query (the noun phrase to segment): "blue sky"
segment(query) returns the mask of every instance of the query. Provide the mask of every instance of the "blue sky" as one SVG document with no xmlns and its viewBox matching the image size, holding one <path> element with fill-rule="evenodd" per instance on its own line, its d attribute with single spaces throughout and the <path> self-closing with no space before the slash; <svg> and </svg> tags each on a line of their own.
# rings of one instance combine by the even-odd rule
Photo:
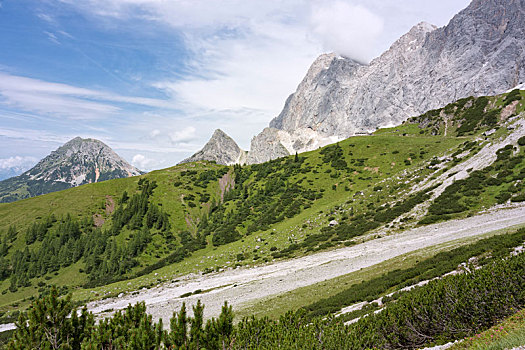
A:
<svg viewBox="0 0 525 350">
<path fill-rule="evenodd" d="M 418 22 L 425 21 L 441 26 L 446 24 L 454 14 L 468 5 L 467 0 L 138 0 L 0 0 L 0 138 L 0 176 L 12 175 L 27 169 L 60 145 L 76 136 L 97 138 L 105 142 L 128 161 L 144 171 L 171 166 L 201 148 L 216 128 L 221 128 L 247 150 L 252 137 L 260 131 L 279 113 L 287 96 L 293 92 L 314 59 L 321 53 L 334 51 L 366 63 L 388 48 L 391 43 Z"/>
</svg>

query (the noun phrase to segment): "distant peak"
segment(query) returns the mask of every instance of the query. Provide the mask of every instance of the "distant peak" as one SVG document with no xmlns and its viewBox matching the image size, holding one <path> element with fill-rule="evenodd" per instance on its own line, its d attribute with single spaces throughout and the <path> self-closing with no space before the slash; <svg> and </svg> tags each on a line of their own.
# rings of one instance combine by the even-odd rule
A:
<svg viewBox="0 0 525 350">
<path fill-rule="evenodd" d="M 77 136 L 66 143 L 70 143 L 75 142 L 75 143 L 84 142 L 91 142 L 95 141 L 96 142 L 100 142 L 99 140 L 91 138 L 84 138 L 86 139 L 79 137 L 81 136 Z"/>
<path fill-rule="evenodd" d="M 99 140 L 91 138 L 85 138 L 85 139 L 78 136 L 77 136 L 64 144 L 62 147 L 81 146 L 79 145 L 88 144 L 96 144 L 109 148 L 109 147 Z"/>
<path fill-rule="evenodd" d="M 190 157 L 180 162 L 179 164 L 205 160 L 208 161 L 214 161 L 219 164 L 227 165 L 239 163 L 244 163 L 245 153 L 230 136 L 220 129 L 216 129 L 210 139 L 201 150 L 197 152 Z"/>
<path fill-rule="evenodd" d="M 413 26 L 409 32 L 422 32 L 427 33 L 433 31 L 439 27 L 424 21 L 423 22 L 419 22 L 419 23 Z"/>
<path fill-rule="evenodd" d="M 213 134 L 212 137 L 212 138 L 219 137 L 228 137 L 228 136 L 225 132 L 220 129 L 216 129 Z"/>
<path fill-rule="evenodd" d="M 103 181 L 111 179 L 140 175 L 141 171 L 129 164 L 117 154 L 107 145 L 98 140 L 90 138 L 84 139 L 80 137 L 75 137 L 52 152 L 32 168 L 14 179 L 17 181 L 12 190 L 3 193 L 0 186 L 0 202 L 11 201 L 56 191 L 85 184 Z"/>
<path fill-rule="evenodd" d="M 85 141 L 80 137 L 78 136 L 72 139 L 67 142 L 66 143 L 66 144 L 71 143 L 79 143 Z"/>
</svg>

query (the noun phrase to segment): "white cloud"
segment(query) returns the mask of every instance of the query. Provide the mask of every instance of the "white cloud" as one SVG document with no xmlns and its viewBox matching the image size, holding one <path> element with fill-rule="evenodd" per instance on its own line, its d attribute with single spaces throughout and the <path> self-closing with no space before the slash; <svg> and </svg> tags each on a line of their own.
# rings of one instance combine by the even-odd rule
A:
<svg viewBox="0 0 525 350">
<path fill-rule="evenodd" d="M 268 122 L 280 112 L 288 95 L 294 91 L 311 63 L 320 52 L 320 44 L 309 33 L 309 2 L 305 0 L 280 1 L 276 0 L 224 0 L 219 3 L 213 0 L 196 1 L 113 0 L 91 0 L 81 2 L 65 1 L 95 17 L 110 17 L 124 21 L 129 20 L 136 24 L 143 20 L 160 23 L 180 34 L 190 55 L 186 63 L 189 71 L 184 77 L 167 75 L 166 79 L 152 85 L 166 92 L 184 115 L 196 119 L 213 114 L 235 119 L 235 133 L 243 136 L 239 143 L 247 144 L 253 135 L 266 126 Z M 257 122 L 253 134 L 248 134 L 243 125 Z M 223 121 L 217 119 L 210 129 L 223 128 Z M 199 130 L 199 135 L 204 134 L 208 137 L 209 130 Z"/>
<path fill-rule="evenodd" d="M 32 166 L 38 161 L 35 157 L 27 156 L 11 156 L 13 157 L 5 158 L 0 158 L 0 169 L 2 170 L 15 168 L 16 169 L 21 169 L 25 170 L 30 168 Z"/>
<path fill-rule="evenodd" d="M 312 8 L 312 15 L 311 20 L 313 31 L 320 39 L 323 45 L 326 50 L 332 50 L 340 54 L 358 61 L 362 63 L 368 63 L 374 56 L 378 39 L 383 31 L 383 20 L 366 8 L 360 5 L 355 5 L 339 0 L 329 1 L 316 2 Z"/>
<path fill-rule="evenodd" d="M 149 134 L 151 138 L 154 138 L 161 134 L 161 131 L 159 129 L 156 129 L 152 130 Z"/>
<path fill-rule="evenodd" d="M 303 31 L 286 24 L 265 22 L 256 24 L 246 30 L 248 34 L 238 37 L 198 37 L 194 34 L 186 34 L 187 46 L 193 54 L 192 64 L 199 73 L 181 80 L 170 80 L 157 83 L 156 87 L 164 89 L 186 109 L 193 112 L 212 111 L 244 110 L 248 112 L 244 117 L 249 118 L 252 111 L 265 111 L 267 121 L 278 114 L 287 96 L 292 93 L 317 55 L 318 49 L 315 43 L 311 42 Z"/>
<path fill-rule="evenodd" d="M 188 127 L 182 128 L 184 129 L 174 131 L 168 134 L 169 137 L 172 143 L 177 143 L 190 141 L 194 139 L 195 139 L 196 134 L 196 130 L 194 127 L 190 126 Z"/>
<path fill-rule="evenodd" d="M 59 45 L 60 43 L 56 35 L 53 33 L 46 31 L 44 31 L 44 32 L 50 41 L 54 43 Z"/>
<path fill-rule="evenodd" d="M 191 139 L 199 139 L 201 147 L 215 128 L 229 128 L 232 136 L 246 149 L 252 137 L 263 129 L 281 110 L 288 95 L 293 93 L 314 59 L 321 53 L 323 48 L 328 51 L 336 49 L 346 55 L 350 52 L 339 45 L 332 48 L 328 39 L 329 34 L 337 34 L 336 43 L 352 44 L 351 50 L 358 47 L 357 41 L 364 36 L 350 39 L 344 37 L 350 27 L 357 32 L 357 24 L 343 22 L 356 22 L 356 16 L 366 15 L 363 20 L 371 19 L 371 23 L 359 22 L 365 30 L 378 30 L 377 18 L 363 7 L 346 7 L 335 2 L 325 5 L 317 0 L 250 0 L 222 0 L 218 6 L 217 0 L 185 1 L 129 0 L 89 0 L 81 2 L 62 0 L 94 18 L 111 18 L 118 21 L 130 21 L 136 26 L 146 23 L 156 22 L 171 28 L 181 36 L 190 55 L 186 63 L 190 73 L 183 76 L 167 76 L 164 80 L 156 82 L 153 86 L 164 91 L 187 118 L 193 118 L 192 125 L 199 125 L 198 131 L 191 135 Z M 164 131 L 148 135 L 152 139 L 180 142 L 179 131 L 168 134 L 159 126 L 155 128 Z M 345 10 L 338 14 L 337 22 L 331 28 L 322 21 L 340 8 Z M 365 48 L 353 58 L 362 58 Z M 178 123 L 182 129 L 189 127 L 186 123 Z M 319 10 L 324 17 L 316 16 Z M 369 42 L 362 45 L 368 48 Z M 215 116 L 211 122 L 209 116 Z"/>
<path fill-rule="evenodd" d="M 122 110 L 121 104 L 129 104 L 157 108 L 172 108 L 173 104 L 169 101 L 146 98 L 123 96 L 107 92 L 77 87 L 65 84 L 51 82 L 0 72 L 0 104 L 13 108 L 19 108 L 26 111 L 74 119 L 100 119 L 116 113 Z"/>
<path fill-rule="evenodd" d="M 39 18 L 45 22 L 47 22 L 49 24 L 56 25 L 56 21 L 55 20 L 51 15 L 44 13 L 38 13 L 37 16 Z"/>
<path fill-rule="evenodd" d="M 0 104 L 22 108 L 33 113 L 86 120 L 83 124 L 103 124 L 110 132 L 102 134 L 111 140 L 110 144 L 124 152 L 130 159 L 139 154 L 150 160 L 149 167 L 155 167 L 189 155 L 203 146 L 215 128 L 221 128 L 236 140 L 242 148 L 248 149 L 251 138 L 260 131 L 280 112 L 288 95 L 293 92 L 315 57 L 324 51 L 334 51 L 363 62 L 380 53 L 414 24 L 424 19 L 441 24 L 421 15 L 421 9 L 432 8 L 432 13 L 439 13 L 437 9 L 468 0 L 443 0 L 439 2 L 424 2 L 416 0 L 203 0 L 196 1 L 176 0 L 171 1 L 153 0 L 55 0 L 64 12 L 73 8 L 94 22 L 97 28 L 127 35 L 122 29 L 129 24 L 133 30 L 155 35 L 158 27 L 166 36 L 166 45 L 170 45 L 171 36 L 175 47 L 181 37 L 184 42 L 183 55 L 187 60 L 181 70 L 171 74 L 167 69 L 163 79 L 155 82 L 149 81 L 147 69 L 129 75 L 138 84 L 150 84 L 166 93 L 167 100 L 145 99 L 117 95 L 109 93 L 20 77 L 0 75 Z M 145 106 L 152 109 L 140 114 L 123 104 Z M 51 30 L 62 43 L 70 37 L 57 29 Z M 52 24 L 53 17 L 47 18 L 43 16 L 42 20 Z M 115 122 L 114 116 L 123 116 Z"/>
<path fill-rule="evenodd" d="M 142 170 L 144 169 L 148 169 L 148 163 L 149 165 L 152 161 L 152 160 L 145 157 L 144 155 L 140 154 L 136 154 L 133 158 L 131 164 Z"/>
<path fill-rule="evenodd" d="M 239 26 L 247 22 L 272 16 L 278 18 L 285 16 L 292 10 L 301 12 L 301 8 L 309 3 L 305 0 L 290 0 L 286 1 L 276 0 L 215 0 L 181 1 L 137 0 L 86 0 L 82 1 L 70 0 L 59 0 L 63 3 L 67 3 L 81 9 L 83 12 L 104 17 L 112 17 L 118 19 L 125 19 L 130 18 L 161 22 L 174 27 L 188 27 L 197 28 L 227 26 L 231 28 Z"/>
<path fill-rule="evenodd" d="M 77 135 L 58 135 L 54 133 L 43 130 L 23 128 L 10 128 L 0 127 L 0 137 L 12 139 L 18 139 L 30 141 L 49 142 L 61 144 L 66 142 Z"/>
</svg>

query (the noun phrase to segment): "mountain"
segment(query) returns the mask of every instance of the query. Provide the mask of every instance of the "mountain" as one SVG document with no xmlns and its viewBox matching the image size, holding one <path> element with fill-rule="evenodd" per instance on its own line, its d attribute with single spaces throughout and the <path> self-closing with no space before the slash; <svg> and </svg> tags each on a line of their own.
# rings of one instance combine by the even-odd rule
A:
<svg viewBox="0 0 525 350">
<path fill-rule="evenodd" d="M 348 58 L 330 54 L 321 55 L 313 64 L 295 93 L 288 98 L 281 113 L 270 122 L 270 127 L 265 129 L 252 140 L 248 163 L 259 163 L 281 156 L 310 150 L 361 133 L 367 133 L 382 127 L 397 125 L 408 118 L 467 96 L 493 95 L 507 91 L 525 81 L 525 0 L 474 0 L 468 7 L 453 17 L 447 26 L 440 28 L 421 22 L 399 39 L 384 53 L 367 65 L 360 64 Z"/>
<path fill-rule="evenodd" d="M 463 99 L 413 118 L 396 127 L 377 130 L 372 135 L 352 137 L 317 150 L 253 165 L 227 166 L 206 162 L 184 164 L 138 176 L 101 182 L 0 205 L 0 311 L 6 314 L 0 321 L 16 318 L 3 310 L 21 310 L 31 303 L 30 296 L 47 293 L 54 284 L 73 293 L 74 300 L 93 301 L 88 307 L 101 316 L 144 299 L 154 319 L 168 319 L 184 300 L 189 307 L 199 299 L 209 307 L 210 315 L 218 315 L 225 299 L 242 315 L 251 310 L 280 315 L 294 308 L 306 306 L 354 287 L 335 303 L 314 306 L 309 312 L 335 311 L 362 301 L 353 299 L 356 294 L 370 301 L 404 287 L 448 273 L 471 259 L 502 258 L 493 249 L 509 253 L 512 248 L 522 246 L 525 236 L 521 235 L 505 246 L 496 238 L 471 250 L 472 256 L 461 250 L 455 257 L 447 251 L 474 238 L 507 232 L 506 228 L 525 225 L 525 91 L 514 90 L 503 95 Z M 438 260 L 425 260 L 440 250 L 448 252 Z M 293 262 L 277 260 L 301 257 Z M 397 297 L 382 299 L 397 302 Z M 498 279 L 506 284 L 512 279 Z"/>
<path fill-rule="evenodd" d="M 0 182 L 0 202 L 9 202 L 65 189 L 89 183 L 98 182 L 106 180 L 140 175 L 141 171 L 132 166 L 120 157 L 109 147 L 100 141 L 93 139 L 84 139 L 76 137 L 54 151 L 31 169 L 18 176 Z"/>
<path fill-rule="evenodd" d="M 202 149 L 190 157 L 180 162 L 180 164 L 204 160 L 209 161 L 214 161 L 218 164 L 226 165 L 237 164 L 244 164 L 246 161 L 246 152 L 241 149 L 234 140 L 221 130 L 217 128 L 211 138 Z"/>
</svg>

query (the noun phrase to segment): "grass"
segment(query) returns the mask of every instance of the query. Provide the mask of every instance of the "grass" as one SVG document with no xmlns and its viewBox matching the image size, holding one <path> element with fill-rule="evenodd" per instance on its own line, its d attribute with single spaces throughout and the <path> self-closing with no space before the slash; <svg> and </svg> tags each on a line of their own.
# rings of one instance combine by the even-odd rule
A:
<svg viewBox="0 0 525 350">
<path fill-rule="evenodd" d="M 450 348 L 452 350 L 466 349 L 479 350 L 496 350 L 511 349 L 516 347 L 525 345 L 525 310 L 521 310 L 516 313 L 495 326 L 486 331 L 467 338 L 457 343 Z"/>
<path fill-rule="evenodd" d="M 241 240 L 219 247 L 211 246 L 196 252 L 182 262 L 164 267 L 146 276 L 89 290 L 75 288 L 74 295 L 76 300 L 90 300 L 96 293 L 100 296 L 115 291 L 129 291 L 138 287 L 152 286 L 188 273 L 202 272 L 206 269 L 227 268 L 235 267 L 237 254 L 242 253 L 249 258 L 240 264 L 251 266 L 271 261 L 270 246 L 282 249 L 294 241 L 301 241 L 309 235 L 317 233 L 328 223 L 328 219 L 335 207 L 339 206 L 359 211 L 367 210 L 366 205 L 379 200 L 385 202 L 403 195 L 394 188 L 398 183 L 391 177 L 410 169 L 415 172 L 433 155 L 444 153 L 463 141 L 453 138 L 421 136 L 414 137 L 407 148 L 405 138 L 396 135 L 378 135 L 351 138 L 340 143 L 347 161 L 358 158 L 368 158 L 363 166 L 355 166 L 357 174 L 341 174 L 336 179 L 326 172 L 330 168 L 330 164 L 324 164 L 318 151 L 305 153 L 306 162 L 318 171 L 297 175 L 295 180 L 303 176 L 310 187 L 325 189 L 325 196 L 295 216 L 271 226 L 269 230 L 255 233 Z M 108 181 L 79 187 L 0 206 L 0 230 L 6 231 L 9 224 L 15 224 L 21 237 L 30 222 L 53 213 L 58 216 L 68 213 L 81 217 L 97 213 L 106 218 L 106 226 L 112 222 L 104 210 L 107 195 L 112 196 L 117 203 L 123 191 L 133 194 L 139 177 Z M 176 230 L 193 228 L 187 225 L 187 217 L 196 220 L 205 211 L 204 207 L 188 208 L 181 199 L 182 194 L 208 193 L 217 200 L 219 190 L 217 182 L 212 183 L 205 189 L 192 187 L 186 182 L 177 188 L 173 184 L 181 179 L 181 172 L 190 169 L 201 171 L 219 166 L 208 163 L 197 163 L 160 170 L 141 176 L 157 182 L 158 186 L 153 195 L 153 201 L 162 204 L 163 210 L 169 212 L 172 225 Z M 145 265 L 155 261 L 155 255 L 166 256 L 170 251 L 160 236 L 154 234 L 153 241 L 139 261 Z M 59 270 L 59 275 L 48 282 L 60 285 L 64 281 L 69 281 L 69 286 L 81 285 L 87 275 L 79 273 L 77 269 L 66 268 Z M 36 293 L 36 279 L 32 287 L 22 288 L 12 295 L 1 297 L 0 306 L 21 300 Z M 254 262 L 252 250 L 257 245 L 261 246 L 260 259 Z M 376 183 L 383 183 L 384 192 L 374 192 L 370 186 Z M 13 248 L 23 249 L 25 244 L 23 238 L 19 237 L 15 242 Z M 360 191 L 366 194 L 358 200 L 354 200 L 353 194 Z M 408 166 L 403 161 L 412 155 L 417 155 Z M 0 284 L 1 291 L 8 287 L 8 280 Z M 130 233 L 123 229 L 121 240 Z M 306 229 L 302 227 L 305 222 L 311 222 Z M 347 180 L 349 191 L 343 189 Z M 336 190 L 331 189 L 334 184 L 338 184 Z M 335 216 L 341 217 L 342 211 Z"/>
</svg>

